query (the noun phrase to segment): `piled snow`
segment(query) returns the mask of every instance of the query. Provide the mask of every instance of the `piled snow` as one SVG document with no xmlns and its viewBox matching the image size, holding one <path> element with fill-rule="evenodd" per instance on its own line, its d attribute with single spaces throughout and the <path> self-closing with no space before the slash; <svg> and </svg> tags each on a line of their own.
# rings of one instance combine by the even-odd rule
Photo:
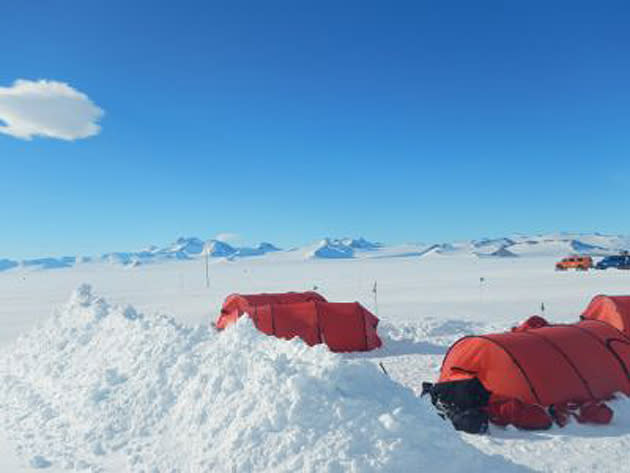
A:
<svg viewBox="0 0 630 473">
<path fill-rule="evenodd" d="M 444 472 L 527 471 L 498 456 L 487 456 L 469 445 L 409 390 L 387 378 L 368 360 L 349 360 L 327 351 L 324 347 L 309 348 L 299 340 L 283 341 L 258 333 L 246 317 L 219 336 L 203 327 L 186 328 L 167 316 L 146 317 L 129 307 L 116 307 L 93 295 L 89 286 L 82 286 L 56 315 L 0 354 L 0 419 L 32 466 L 105 472 L 114 459 L 122 462 L 112 471 L 191 472 L 361 472 L 439 471 Z"/>
</svg>

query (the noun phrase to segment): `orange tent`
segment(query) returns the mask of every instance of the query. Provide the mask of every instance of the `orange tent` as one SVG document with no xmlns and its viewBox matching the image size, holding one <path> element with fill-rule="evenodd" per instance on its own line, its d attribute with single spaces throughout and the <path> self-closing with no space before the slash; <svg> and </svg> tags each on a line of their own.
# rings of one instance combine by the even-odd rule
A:
<svg viewBox="0 0 630 473">
<path fill-rule="evenodd" d="M 256 327 L 264 333 L 287 339 L 298 336 L 310 345 L 326 343 L 331 350 L 338 352 L 367 351 L 380 347 L 381 343 L 376 330 L 379 319 L 358 303 L 329 303 L 321 296 L 314 292 L 299 293 L 246 295 L 233 294 L 227 298 L 216 324 L 217 328 L 222 329 L 233 323 L 245 312 L 251 317 Z"/>
<path fill-rule="evenodd" d="M 620 391 L 630 395 L 630 339 L 610 325 L 591 320 L 587 320 L 571 325 L 554 325 L 517 332 L 464 337 L 451 346 L 444 359 L 439 382 L 473 377 L 477 377 L 489 391 L 496 395 L 514 398 L 526 403 L 546 406 L 566 402 L 582 402 L 606 399 Z"/>
<path fill-rule="evenodd" d="M 598 320 L 606 323 L 618 329 L 626 335 L 630 336 L 630 296 L 613 296 L 599 295 L 594 297 L 589 305 L 582 315 L 581 319 L 590 320 Z"/>
<path fill-rule="evenodd" d="M 269 305 L 281 305 L 315 301 L 326 302 L 326 299 L 318 293 L 313 291 L 308 291 L 304 292 L 266 293 L 248 295 L 236 294 L 229 295 L 225 300 L 221 310 L 221 313 L 215 324 L 218 329 L 223 329 L 232 323 L 236 322 L 239 317 L 245 313 L 252 313 L 255 307 Z"/>
</svg>

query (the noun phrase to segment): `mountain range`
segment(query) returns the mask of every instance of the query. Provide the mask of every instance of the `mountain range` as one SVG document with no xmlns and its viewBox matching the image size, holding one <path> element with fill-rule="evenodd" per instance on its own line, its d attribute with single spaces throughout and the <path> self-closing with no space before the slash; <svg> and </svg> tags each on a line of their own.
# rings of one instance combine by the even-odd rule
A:
<svg viewBox="0 0 630 473">
<path fill-rule="evenodd" d="M 238 247 L 216 239 L 204 240 L 194 237 L 181 237 L 165 247 L 152 246 L 138 251 L 105 253 L 97 257 L 81 257 L 77 256 L 51 257 L 24 260 L 0 259 L 0 271 L 19 269 L 53 269 L 68 268 L 80 264 L 103 262 L 131 267 L 171 260 L 188 260 L 205 257 L 233 260 L 251 257 L 264 257 L 273 254 L 289 255 L 299 259 L 336 259 L 414 257 L 418 258 L 460 256 L 484 258 L 561 257 L 571 254 L 585 254 L 604 257 L 630 248 L 630 237 L 621 235 L 605 235 L 597 233 L 558 233 L 532 236 L 517 234 L 505 237 L 442 243 L 411 243 L 396 245 L 388 245 L 363 238 L 325 238 L 303 247 L 299 247 L 283 250 L 268 242 L 263 242 L 254 247 Z"/>
</svg>

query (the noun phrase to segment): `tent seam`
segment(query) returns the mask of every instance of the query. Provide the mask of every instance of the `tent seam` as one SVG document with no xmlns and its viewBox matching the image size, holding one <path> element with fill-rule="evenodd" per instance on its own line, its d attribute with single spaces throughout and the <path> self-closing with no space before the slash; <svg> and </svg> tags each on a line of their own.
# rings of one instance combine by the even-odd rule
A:
<svg viewBox="0 0 630 473">
<path fill-rule="evenodd" d="M 487 336 L 480 335 L 476 338 L 481 338 L 489 341 L 495 344 L 505 351 L 512 360 L 515 365 L 517 366 L 524 377 L 529 387 L 531 392 L 540 405 L 544 405 L 543 404 L 531 380 L 522 366 L 517 359 L 510 350 L 506 348 L 503 344 Z"/>
<path fill-rule="evenodd" d="M 363 329 L 365 346 L 365 350 L 368 351 L 368 345 L 369 345 L 367 332 L 367 328 L 366 317 L 363 309 L 360 304 L 356 302 L 357 311 L 358 310 L 362 320 L 363 324 Z"/>
<path fill-rule="evenodd" d="M 579 378 L 591 399 L 595 399 L 595 397 L 588 382 L 586 380 L 583 375 L 579 370 L 565 351 L 559 346 L 554 342 L 544 335 L 533 331 L 525 331 L 521 333 L 535 336 L 545 341 L 545 342 L 559 353 L 560 353 L 565 360 L 571 367 L 577 376 Z"/>
<path fill-rule="evenodd" d="M 566 326 L 572 327 L 577 329 L 587 334 L 593 338 L 603 346 L 617 361 L 622 371 L 626 378 L 630 381 L 630 373 L 627 368 L 625 364 L 621 358 L 609 344 L 614 341 L 619 341 L 623 343 L 630 344 L 630 342 L 625 341 L 620 339 L 612 338 L 607 338 L 605 342 L 585 328 L 575 325 L 571 325 L 567 324 Z M 616 330 L 614 327 L 610 327 Z"/>
</svg>

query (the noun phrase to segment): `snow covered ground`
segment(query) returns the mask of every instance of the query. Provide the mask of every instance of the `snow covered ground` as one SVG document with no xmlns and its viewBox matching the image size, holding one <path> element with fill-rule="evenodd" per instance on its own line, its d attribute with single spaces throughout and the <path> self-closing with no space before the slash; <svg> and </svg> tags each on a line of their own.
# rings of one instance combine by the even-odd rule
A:
<svg viewBox="0 0 630 473">
<path fill-rule="evenodd" d="M 417 471 L 543 471 L 547 472 L 620 471 L 630 444 L 630 404 L 625 399 L 614 402 L 615 421 L 605 428 L 577 425 L 535 433 L 493 428 L 490 436 L 459 435 L 434 415 L 427 401 L 416 397 L 422 381 L 434 379 L 446 347 L 459 336 L 473 332 L 501 330 L 545 308 L 545 316 L 552 321 L 574 321 L 595 293 L 630 294 L 630 272 L 614 270 L 558 273 L 553 270 L 555 259 L 544 251 L 531 255 L 510 244 L 522 257 L 479 257 L 459 246 L 437 248 L 424 255 L 417 246 L 361 250 L 349 259 L 304 258 L 289 250 L 244 258 L 211 258 L 209 287 L 205 286 L 204 259 L 171 259 L 139 266 L 89 262 L 58 269 L 13 268 L 0 273 L 0 471 L 10 473 L 43 470 L 56 473 L 60 471 L 235 471 L 392 472 Z M 385 348 L 368 354 L 340 355 L 258 335 L 245 323 L 220 336 L 206 330 L 227 293 L 302 290 L 315 288 L 332 301 L 359 301 L 379 314 Z M 375 365 L 382 361 L 395 383 L 383 375 Z M 92 292 L 84 288 L 67 300 L 82 283 L 92 284 Z M 371 291 L 377 281 L 378 307 Z M 505 247 L 501 241 L 479 247 Z"/>
</svg>

